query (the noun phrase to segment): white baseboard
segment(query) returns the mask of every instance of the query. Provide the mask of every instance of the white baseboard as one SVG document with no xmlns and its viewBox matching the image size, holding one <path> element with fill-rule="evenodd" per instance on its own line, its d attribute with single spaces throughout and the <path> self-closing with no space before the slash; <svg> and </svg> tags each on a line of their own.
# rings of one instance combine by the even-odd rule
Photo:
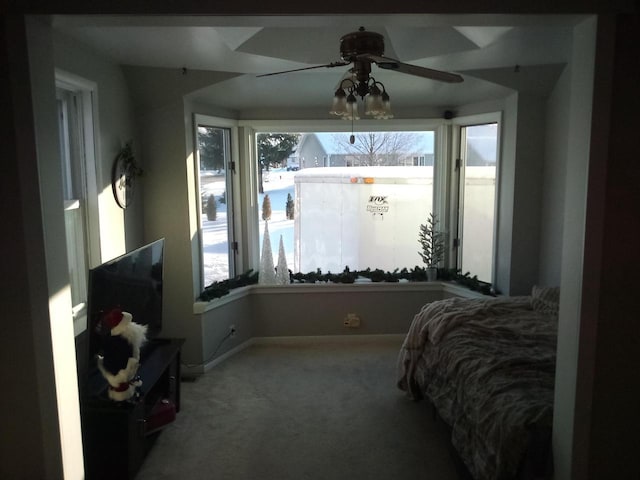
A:
<svg viewBox="0 0 640 480">
<path fill-rule="evenodd" d="M 182 376 L 199 375 L 205 373 L 234 355 L 245 349 L 254 343 L 253 339 L 249 339 L 208 362 L 200 365 L 196 365 L 182 364 L 181 373 Z"/>
</svg>

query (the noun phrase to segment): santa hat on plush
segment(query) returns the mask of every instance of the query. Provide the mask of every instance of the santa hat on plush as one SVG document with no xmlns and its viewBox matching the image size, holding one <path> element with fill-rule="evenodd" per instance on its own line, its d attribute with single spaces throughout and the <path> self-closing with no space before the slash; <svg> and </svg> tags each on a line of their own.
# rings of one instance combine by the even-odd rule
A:
<svg viewBox="0 0 640 480">
<path fill-rule="evenodd" d="M 146 338 L 147 326 L 138 324 L 132 321 L 132 314 L 124 312 L 119 308 L 114 308 L 105 313 L 102 318 L 102 324 L 104 328 L 109 330 L 110 334 L 103 336 L 103 355 L 98 356 L 98 367 L 102 374 L 109 384 L 108 396 L 113 400 L 120 401 L 131 399 L 136 393 L 136 388 L 142 384 L 141 380 L 136 376 L 139 365 L 140 349 Z"/>
</svg>

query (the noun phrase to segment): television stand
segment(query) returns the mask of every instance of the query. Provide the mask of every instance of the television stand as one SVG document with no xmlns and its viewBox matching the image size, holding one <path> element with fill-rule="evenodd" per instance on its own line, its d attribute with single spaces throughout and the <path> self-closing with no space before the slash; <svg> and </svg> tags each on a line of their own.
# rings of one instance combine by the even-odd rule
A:
<svg viewBox="0 0 640 480">
<path fill-rule="evenodd" d="M 135 402 L 114 402 L 107 397 L 108 384 L 97 370 L 93 372 L 87 384 L 87 388 L 81 399 L 81 415 L 86 479 L 133 479 L 161 429 L 173 420 L 180 409 L 180 352 L 185 339 L 154 339 L 143 349 L 138 374 L 143 382 L 140 388 L 140 398 Z"/>
</svg>

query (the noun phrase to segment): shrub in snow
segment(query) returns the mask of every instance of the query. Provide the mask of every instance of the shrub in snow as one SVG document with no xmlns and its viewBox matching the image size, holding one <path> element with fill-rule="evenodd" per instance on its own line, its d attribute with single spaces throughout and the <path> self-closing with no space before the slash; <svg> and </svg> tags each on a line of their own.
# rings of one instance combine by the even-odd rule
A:
<svg viewBox="0 0 640 480">
<path fill-rule="evenodd" d="M 286 217 L 289 221 L 294 219 L 294 203 L 290 193 L 287 194 L 286 207 Z"/>
<path fill-rule="evenodd" d="M 271 207 L 271 202 L 268 194 L 265 194 L 262 205 L 262 219 L 266 221 L 271 219 L 272 210 Z"/>
<path fill-rule="evenodd" d="M 212 194 L 207 198 L 206 209 L 207 218 L 209 221 L 213 221 L 217 219 L 217 208 L 215 196 Z"/>
</svg>

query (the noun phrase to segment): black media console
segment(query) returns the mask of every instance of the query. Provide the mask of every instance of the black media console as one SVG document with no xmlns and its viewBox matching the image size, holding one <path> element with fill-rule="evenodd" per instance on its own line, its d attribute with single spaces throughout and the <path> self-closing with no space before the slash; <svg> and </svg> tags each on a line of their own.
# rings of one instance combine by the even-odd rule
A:
<svg viewBox="0 0 640 480">
<path fill-rule="evenodd" d="M 146 344 L 141 354 L 141 359 L 138 373 L 142 380 L 141 396 L 137 402 L 114 402 L 107 397 L 107 383 L 97 371 L 92 374 L 87 383 L 87 387 L 81 398 L 81 415 L 86 479 L 133 479 L 163 426 L 171 422 L 180 408 L 180 353 L 184 339 L 155 339 Z"/>
</svg>

